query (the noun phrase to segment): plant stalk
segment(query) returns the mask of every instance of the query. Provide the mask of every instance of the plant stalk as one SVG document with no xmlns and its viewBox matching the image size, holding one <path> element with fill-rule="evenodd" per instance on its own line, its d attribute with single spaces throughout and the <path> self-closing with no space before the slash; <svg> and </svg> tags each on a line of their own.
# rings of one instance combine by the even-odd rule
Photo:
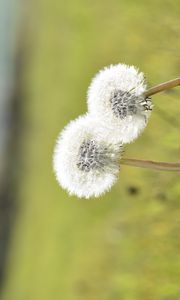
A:
<svg viewBox="0 0 180 300">
<path fill-rule="evenodd" d="M 167 171 L 180 171 L 180 162 L 173 162 L 175 163 L 167 162 L 159 162 L 147 160 L 132 159 L 128 158 L 124 158 L 120 160 L 120 164 L 132 166 L 137 167 L 152 169 L 156 170 Z"/>
<path fill-rule="evenodd" d="M 176 87 L 180 85 L 180 77 L 175 79 L 174 79 L 157 85 L 147 90 L 144 94 L 146 98 L 148 97 L 156 94 L 163 91 Z"/>
</svg>

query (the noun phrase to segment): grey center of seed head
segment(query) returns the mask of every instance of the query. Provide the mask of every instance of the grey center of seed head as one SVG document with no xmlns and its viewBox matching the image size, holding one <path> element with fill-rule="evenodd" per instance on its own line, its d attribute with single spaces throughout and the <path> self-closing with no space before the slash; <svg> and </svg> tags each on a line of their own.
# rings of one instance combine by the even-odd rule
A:
<svg viewBox="0 0 180 300">
<path fill-rule="evenodd" d="M 131 93 L 127 91 L 126 92 L 124 91 L 119 90 L 114 92 L 110 100 L 112 110 L 115 116 L 121 119 L 123 119 L 127 116 L 136 114 L 138 109 L 137 105 L 138 101 L 138 97 L 133 93 Z"/>
<path fill-rule="evenodd" d="M 101 151 L 100 147 L 96 144 L 94 140 L 88 140 L 83 142 L 79 149 L 77 167 L 82 171 L 88 172 L 93 169 L 98 170 L 96 169 L 101 169 L 104 167 L 105 161 L 105 151 Z"/>
</svg>

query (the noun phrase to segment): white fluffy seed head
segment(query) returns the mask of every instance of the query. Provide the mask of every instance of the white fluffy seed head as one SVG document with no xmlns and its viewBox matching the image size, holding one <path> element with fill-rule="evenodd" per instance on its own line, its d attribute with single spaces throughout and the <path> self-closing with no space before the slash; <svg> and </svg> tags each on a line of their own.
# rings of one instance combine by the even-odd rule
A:
<svg viewBox="0 0 180 300">
<path fill-rule="evenodd" d="M 87 198 L 99 196 L 111 188 L 111 187 L 116 181 L 119 170 L 119 162 L 121 150 L 121 144 L 113 144 L 106 141 L 106 137 L 102 129 L 97 122 L 88 115 L 80 117 L 74 121 L 72 121 L 65 128 L 58 138 L 54 154 L 53 164 L 56 177 L 60 185 L 68 191 L 70 195 Z"/>
<path fill-rule="evenodd" d="M 88 90 L 88 109 L 90 114 L 99 120 L 100 124 L 106 131 L 107 138 L 112 142 L 117 142 L 128 143 L 134 140 L 143 130 L 145 128 L 152 109 L 152 104 L 149 98 L 146 99 L 143 95 L 146 89 L 146 85 L 143 73 L 139 72 L 134 66 L 128 66 L 124 64 L 118 64 L 116 65 L 112 65 L 101 70 L 93 79 Z"/>
</svg>

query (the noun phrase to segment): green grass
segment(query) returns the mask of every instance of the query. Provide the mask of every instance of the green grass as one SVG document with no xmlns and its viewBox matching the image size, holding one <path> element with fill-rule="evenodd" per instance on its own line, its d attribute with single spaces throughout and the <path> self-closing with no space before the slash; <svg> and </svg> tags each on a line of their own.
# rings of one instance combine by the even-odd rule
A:
<svg viewBox="0 0 180 300">
<path fill-rule="evenodd" d="M 18 204 L 20 209 L 13 232 L 6 279 L 1 300 L 82 300 L 178 300 L 180 296 L 180 260 L 178 236 L 180 227 L 180 209 L 179 205 L 180 193 L 180 177 L 178 173 L 165 173 L 122 166 L 118 182 L 109 193 L 99 199 L 86 201 L 71 197 L 56 184 L 52 169 L 52 152 L 57 135 L 68 122 L 86 111 L 86 91 L 92 77 L 99 69 L 108 64 L 121 62 L 138 66 L 146 75 L 151 85 L 177 77 L 179 70 L 178 64 L 179 32 L 179 1 L 139 1 L 85 1 L 81 0 L 75 1 L 40 0 L 32 3 L 31 29 L 29 58 L 25 80 L 25 89 L 27 96 L 23 103 L 25 126 L 21 147 L 24 170 L 19 182 Z M 166 121 L 156 109 L 156 105 L 169 113 L 180 126 L 178 96 L 158 95 L 153 98 L 155 107 L 147 129 L 136 142 L 126 147 L 126 157 L 132 157 L 171 161 L 179 161 L 179 129 L 178 124 Z M 128 192 L 130 186 L 137 187 L 137 194 L 133 195 Z"/>
</svg>

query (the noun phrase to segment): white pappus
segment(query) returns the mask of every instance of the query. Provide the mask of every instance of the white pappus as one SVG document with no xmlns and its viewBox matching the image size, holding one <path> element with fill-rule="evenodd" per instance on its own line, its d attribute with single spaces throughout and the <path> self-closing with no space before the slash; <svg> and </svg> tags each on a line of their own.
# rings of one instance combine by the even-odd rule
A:
<svg viewBox="0 0 180 300">
<path fill-rule="evenodd" d="M 54 153 L 53 162 L 56 177 L 60 185 L 68 191 L 70 195 L 87 198 L 99 196 L 111 188 L 111 187 L 116 181 L 119 170 L 119 164 L 120 154 L 122 150 L 120 144 L 115 143 L 113 144 L 106 140 L 106 135 L 104 135 L 104 129 L 100 128 L 98 122 L 87 114 L 88 115 L 81 116 L 77 119 L 70 122 L 60 134 L 58 138 Z"/>
<path fill-rule="evenodd" d="M 143 73 L 138 71 L 138 69 L 133 66 L 129 66 L 124 64 L 117 64 L 106 67 L 97 74 L 92 81 L 89 87 L 87 100 L 88 104 L 88 110 L 91 115 L 99 120 L 99 122 L 106 132 L 107 139 L 112 142 L 116 142 L 129 143 L 136 139 L 146 126 L 152 109 L 151 99 L 147 98 L 143 95 L 146 90 L 146 85 Z"/>
</svg>

